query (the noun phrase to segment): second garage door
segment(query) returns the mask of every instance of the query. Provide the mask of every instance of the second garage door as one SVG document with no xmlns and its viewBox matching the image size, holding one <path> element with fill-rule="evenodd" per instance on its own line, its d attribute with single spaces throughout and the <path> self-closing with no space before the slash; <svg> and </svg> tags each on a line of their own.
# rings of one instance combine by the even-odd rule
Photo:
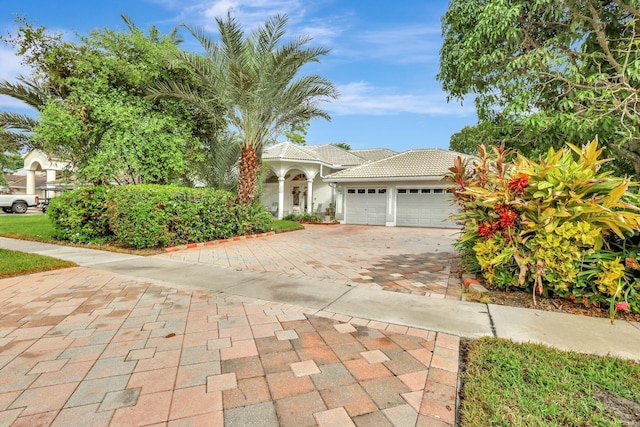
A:
<svg viewBox="0 0 640 427">
<path fill-rule="evenodd" d="M 378 225 L 386 225 L 386 188 L 347 188 L 345 218 L 345 222 L 349 224 Z"/>
<path fill-rule="evenodd" d="M 445 190 L 440 188 L 401 188 L 397 190 L 396 221 L 396 225 L 401 226 L 430 227 L 455 228 L 459 227 L 454 221 L 445 221 L 450 215 L 456 211 L 456 207 L 452 202 L 452 195 Z"/>
</svg>

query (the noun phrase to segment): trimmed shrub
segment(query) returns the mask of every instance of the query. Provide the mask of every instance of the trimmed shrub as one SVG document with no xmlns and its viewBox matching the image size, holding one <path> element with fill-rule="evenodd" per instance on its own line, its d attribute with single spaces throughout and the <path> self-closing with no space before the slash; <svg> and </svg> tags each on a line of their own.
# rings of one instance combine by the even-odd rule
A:
<svg viewBox="0 0 640 427">
<path fill-rule="evenodd" d="M 229 192 L 207 188 L 190 188 L 175 186 L 145 185 L 112 187 L 84 187 L 64 194 L 51 200 L 47 213 L 54 225 L 56 238 L 78 243 L 104 243 L 109 241 L 126 247 L 139 248 L 163 247 L 194 242 L 201 242 L 270 230 L 273 217 L 261 206 L 246 207 L 237 203 L 236 196 Z"/>
<path fill-rule="evenodd" d="M 248 208 L 238 204 L 234 194 L 224 191 L 202 188 L 189 188 L 173 186 L 145 185 L 115 187 L 110 191 L 108 213 L 110 226 L 119 244 L 136 248 L 160 247 L 227 238 L 252 232 L 268 230 L 271 223 L 269 213 L 265 209 L 263 213 L 256 209 Z M 268 214 L 270 221 L 265 221 Z"/>
<path fill-rule="evenodd" d="M 323 220 L 318 214 L 312 213 L 292 213 L 287 215 L 282 218 L 284 220 L 300 222 L 322 222 Z"/>
<path fill-rule="evenodd" d="M 635 260 L 638 253 L 637 236 L 640 225 L 640 211 L 637 206 L 638 197 L 627 190 L 636 183 L 600 171 L 602 150 L 597 148 L 597 140 L 581 148 L 572 145 L 558 152 L 551 150 L 536 162 L 519 155 L 513 162 L 508 160 L 509 153 L 501 148 L 486 149 L 480 146 L 478 159 L 467 165 L 459 157 L 448 178 L 457 184 L 454 194 L 463 211 L 453 217 L 465 228 L 456 245 L 462 252 L 465 264 L 472 270 L 479 270 L 486 281 L 499 288 L 522 288 L 538 294 L 560 296 L 589 305 L 610 306 L 612 320 L 616 310 L 624 309 L 640 312 L 640 264 Z"/>
<path fill-rule="evenodd" d="M 52 199 L 47 209 L 47 215 L 53 223 L 56 238 L 76 243 L 103 243 L 109 240 L 112 236 L 106 211 L 107 207 L 108 188 L 103 186 L 90 186 L 67 192 Z"/>
</svg>

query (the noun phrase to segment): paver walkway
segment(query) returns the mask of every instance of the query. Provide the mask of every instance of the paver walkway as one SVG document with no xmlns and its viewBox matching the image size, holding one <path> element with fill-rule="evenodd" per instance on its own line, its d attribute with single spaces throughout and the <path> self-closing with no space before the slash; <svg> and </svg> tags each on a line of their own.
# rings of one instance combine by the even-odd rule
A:
<svg viewBox="0 0 640 427">
<path fill-rule="evenodd" d="M 454 426 L 457 378 L 459 337 L 319 311 L 302 307 L 228 295 L 219 292 L 136 279 L 119 274 L 79 267 L 70 269 L 0 280 L 0 426 L 128 426 L 137 425 L 172 426 L 192 425 L 213 426 Z"/>
<path fill-rule="evenodd" d="M 245 239 L 169 252 L 155 257 L 243 270 L 247 270 L 284 275 L 296 278 L 312 278 L 339 283 L 363 285 L 393 291 L 434 297 L 459 299 L 459 280 L 448 281 L 457 269 L 457 258 L 452 243 L 458 230 L 448 229 L 425 229 L 363 226 L 355 225 L 305 225 L 304 232 L 285 233 L 257 239 Z"/>
</svg>

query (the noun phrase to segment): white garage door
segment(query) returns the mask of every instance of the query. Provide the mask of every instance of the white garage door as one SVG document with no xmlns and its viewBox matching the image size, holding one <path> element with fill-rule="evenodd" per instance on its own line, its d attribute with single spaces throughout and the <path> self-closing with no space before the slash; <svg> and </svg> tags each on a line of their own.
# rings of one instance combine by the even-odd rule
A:
<svg viewBox="0 0 640 427">
<path fill-rule="evenodd" d="M 456 207 L 452 202 L 453 196 L 444 189 L 428 188 L 401 188 L 397 190 L 397 195 L 396 226 L 432 227 L 455 228 L 459 227 L 454 221 L 445 221 L 450 215 L 456 211 Z"/>
<path fill-rule="evenodd" d="M 349 224 L 382 225 L 386 225 L 386 203 L 387 197 L 385 188 L 347 188 L 345 212 L 345 222 Z"/>
</svg>

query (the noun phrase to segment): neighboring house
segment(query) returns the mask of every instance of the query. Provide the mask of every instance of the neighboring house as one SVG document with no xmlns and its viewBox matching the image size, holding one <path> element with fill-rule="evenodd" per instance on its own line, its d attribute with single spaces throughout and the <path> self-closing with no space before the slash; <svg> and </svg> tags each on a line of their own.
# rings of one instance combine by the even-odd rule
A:
<svg viewBox="0 0 640 427">
<path fill-rule="evenodd" d="M 61 181 L 59 176 L 60 172 L 64 170 L 65 164 L 52 158 L 42 151 L 34 149 L 28 152 L 23 156 L 24 162 L 24 167 L 13 174 L 4 175 L 8 182 L 8 186 L 4 187 L 0 187 L 0 192 L 20 194 L 36 194 L 44 198 L 49 198 L 54 197 L 61 191 L 71 186 L 66 183 Z"/>
<path fill-rule="evenodd" d="M 36 194 L 43 198 L 43 192 L 35 190 L 35 193 L 27 193 L 27 173 L 24 169 L 20 169 L 13 173 L 6 173 L 4 176 L 7 181 L 7 185 L 0 185 L 0 193 L 7 194 Z M 46 179 L 43 173 L 36 173 L 35 177 L 34 177 L 36 188 L 40 188 L 45 185 Z"/>
<path fill-rule="evenodd" d="M 463 154 L 441 149 L 412 150 L 400 153 L 385 149 L 359 150 L 346 151 L 333 145 L 305 146 L 284 142 L 267 148 L 263 153 L 263 161 L 269 170 L 263 193 L 263 198 L 268 209 L 279 218 L 292 212 L 312 212 L 324 215 L 325 209 L 331 206 L 335 209 L 335 217 L 344 223 L 395 226 L 440 227 L 456 228 L 457 224 L 446 220 L 456 209 L 449 189 L 451 183 L 442 180 L 457 156 L 469 157 Z"/>
<path fill-rule="evenodd" d="M 36 184 L 35 180 L 36 172 L 40 172 L 44 171 L 46 178 L 45 184 L 43 190 L 56 188 L 56 186 L 60 184 L 58 181 L 58 173 L 64 170 L 66 166 L 66 164 L 55 159 L 48 155 L 43 151 L 34 149 L 25 154 L 24 159 L 24 168 L 27 172 L 27 177 L 26 190 L 27 194 L 34 194 L 36 190 Z"/>
</svg>

